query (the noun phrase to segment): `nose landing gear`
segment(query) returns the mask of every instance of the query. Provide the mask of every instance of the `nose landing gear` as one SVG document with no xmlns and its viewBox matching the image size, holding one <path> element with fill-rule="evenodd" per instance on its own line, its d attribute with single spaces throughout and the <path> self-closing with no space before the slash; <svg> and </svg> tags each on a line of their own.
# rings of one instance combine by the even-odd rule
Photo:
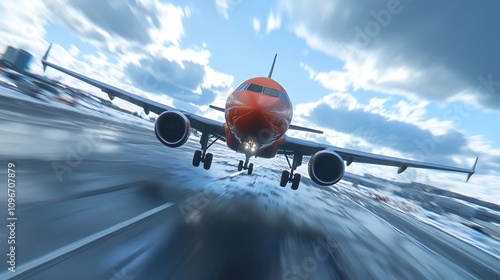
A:
<svg viewBox="0 0 500 280">
<path fill-rule="evenodd" d="M 238 165 L 238 171 L 247 170 L 247 172 L 250 176 L 253 172 L 253 167 L 254 167 L 253 163 L 249 163 L 250 156 L 248 155 L 247 154 L 245 161 L 241 160 L 240 161 Z"/>
</svg>

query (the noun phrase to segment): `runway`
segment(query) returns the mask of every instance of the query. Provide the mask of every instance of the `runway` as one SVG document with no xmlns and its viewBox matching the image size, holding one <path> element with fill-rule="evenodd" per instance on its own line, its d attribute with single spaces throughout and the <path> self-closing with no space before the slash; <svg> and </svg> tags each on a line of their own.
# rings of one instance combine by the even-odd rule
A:
<svg viewBox="0 0 500 280">
<path fill-rule="evenodd" d="M 8 161 L 16 164 L 16 272 L 7 271 L 7 238 L 9 234 L 5 226 L 0 230 L 1 262 L 0 279 L 337 279 L 437 279 L 500 279 L 500 258 L 495 255 L 370 197 L 358 194 L 352 183 L 344 180 L 332 187 L 322 189 L 311 182 L 304 172 L 301 186 L 297 191 L 279 187 L 279 176 L 286 163 L 284 159 L 256 160 L 253 176 L 235 170 L 242 156 L 220 145 L 213 146 L 214 162 L 210 171 L 193 167 L 191 161 L 193 153 L 199 146 L 193 134 L 185 146 L 173 150 L 161 145 L 154 135 L 152 123 L 126 116 L 119 118 L 72 108 L 68 109 L 19 98 L 5 89 L 0 89 L 0 155 L 0 177 L 6 179 Z M 3 209 L 7 199 L 6 182 L 2 179 L 0 197 Z M 2 220 L 7 221 L 7 213 L 2 209 Z"/>
</svg>

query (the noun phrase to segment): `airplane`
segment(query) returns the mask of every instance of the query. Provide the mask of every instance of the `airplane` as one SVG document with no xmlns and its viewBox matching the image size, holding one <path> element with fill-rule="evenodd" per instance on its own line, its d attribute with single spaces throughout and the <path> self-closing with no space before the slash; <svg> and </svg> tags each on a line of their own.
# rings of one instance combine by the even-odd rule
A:
<svg viewBox="0 0 500 280">
<path fill-rule="evenodd" d="M 107 93 L 111 100 L 117 97 L 142 107 L 145 113 L 153 112 L 158 114 L 154 128 L 157 139 L 167 147 L 176 148 L 185 144 L 190 136 L 191 128 L 201 132 L 200 142 L 201 148 L 193 153 L 192 165 L 198 167 L 202 162 L 204 169 L 209 170 L 213 160 L 213 154 L 206 151 L 217 141 L 225 141 L 228 148 L 245 155 L 245 161 L 240 160 L 237 169 L 252 174 L 254 166 L 250 161 L 251 157 L 273 158 L 277 155 L 284 155 L 289 165 L 289 170 L 284 170 L 281 175 L 280 186 L 285 188 L 290 182 L 292 190 L 297 190 L 302 176 L 294 171 L 303 164 L 303 156 L 310 156 L 308 163 L 308 175 L 319 186 L 331 186 L 340 181 L 345 171 L 345 165 L 350 166 L 353 162 L 397 167 L 399 175 L 409 167 L 467 173 L 467 182 L 475 172 L 478 157 L 470 169 L 416 161 L 358 151 L 291 137 L 285 134 L 289 130 L 296 130 L 314 133 L 324 132 L 291 124 L 293 113 L 292 104 L 286 91 L 272 76 L 277 56 L 275 55 L 268 76 L 251 78 L 241 83 L 228 97 L 224 108 L 209 106 L 225 114 L 225 122 L 221 122 L 165 105 L 128 92 L 85 76 L 47 61 L 52 43 L 41 60 L 44 70 L 48 66 L 96 87 Z"/>
</svg>

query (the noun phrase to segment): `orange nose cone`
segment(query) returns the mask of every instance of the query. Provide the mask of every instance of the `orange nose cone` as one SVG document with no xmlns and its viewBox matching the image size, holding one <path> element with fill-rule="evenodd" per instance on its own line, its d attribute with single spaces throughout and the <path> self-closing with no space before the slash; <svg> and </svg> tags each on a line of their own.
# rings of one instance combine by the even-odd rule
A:
<svg viewBox="0 0 500 280">
<path fill-rule="evenodd" d="M 231 130 L 243 141 L 255 141 L 261 144 L 266 144 L 275 140 L 286 132 L 289 124 L 288 115 L 283 113 L 283 102 L 278 98 L 262 94 L 249 91 L 234 92 L 229 99 L 226 108 L 226 121 Z"/>
<path fill-rule="evenodd" d="M 256 141 L 261 144 L 265 144 L 270 142 L 275 135 L 279 133 L 278 131 L 272 123 L 274 118 L 268 114 L 248 107 L 241 107 L 236 110 L 236 114 L 232 118 L 232 122 L 231 126 L 234 133 L 238 136 L 244 141 Z"/>
</svg>

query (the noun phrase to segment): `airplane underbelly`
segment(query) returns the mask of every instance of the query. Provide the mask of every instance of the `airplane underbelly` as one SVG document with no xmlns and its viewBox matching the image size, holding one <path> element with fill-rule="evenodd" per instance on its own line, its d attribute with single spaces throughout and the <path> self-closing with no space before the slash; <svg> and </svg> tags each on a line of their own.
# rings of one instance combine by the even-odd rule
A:
<svg viewBox="0 0 500 280">
<path fill-rule="evenodd" d="M 284 141 L 284 135 L 265 145 L 251 155 L 263 158 L 271 158 L 275 157 L 280 147 Z M 229 148 L 235 151 L 245 154 L 249 153 L 248 149 L 245 148 L 245 146 L 240 139 L 236 136 L 226 124 L 225 128 L 226 138 L 226 143 Z"/>
</svg>

